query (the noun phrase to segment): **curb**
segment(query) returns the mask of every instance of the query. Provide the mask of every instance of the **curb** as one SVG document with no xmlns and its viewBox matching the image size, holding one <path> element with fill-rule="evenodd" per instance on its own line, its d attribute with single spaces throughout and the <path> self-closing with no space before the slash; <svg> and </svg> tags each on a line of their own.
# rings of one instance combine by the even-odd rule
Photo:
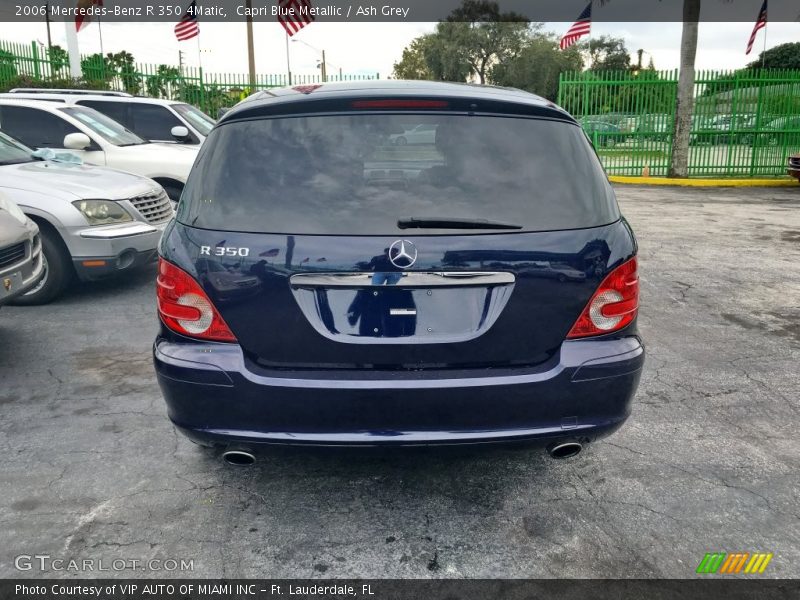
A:
<svg viewBox="0 0 800 600">
<path fill-rule="evenodd" d="M 608 179 L 613 183 L 649 186 L 669 186 L 692 187 L 798 187 L 798 180 L 790 178 L 730 179 L 723 178 L 715 179 L 680 179 L 661 177 L 612 176 Z"/>
</svg>

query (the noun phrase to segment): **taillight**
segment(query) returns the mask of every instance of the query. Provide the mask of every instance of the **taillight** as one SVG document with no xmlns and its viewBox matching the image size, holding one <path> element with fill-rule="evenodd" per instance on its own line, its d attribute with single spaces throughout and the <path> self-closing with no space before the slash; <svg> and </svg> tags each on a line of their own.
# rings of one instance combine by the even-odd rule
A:
<svg viewBox="0 0 800 600">
<path fill-rule="evenodd" d="M 184 271 L 159 257 L 159 272 L 157 280 L 157 302 L 159 315 L 166 326 L 177 333 L 201 339 L 226 342 L 236 342 L 235 337 L 197 281 Z"/>
<path fill-rule="evenodd" d="M 633 321 L 637 314 L 639 301 L 639 284 L 637 268 L 637 259 L 634 257 L 611 272 L 600 285 L 567 336 L 568 339 L 607 334 L 622 329 Z"/>
</svg>

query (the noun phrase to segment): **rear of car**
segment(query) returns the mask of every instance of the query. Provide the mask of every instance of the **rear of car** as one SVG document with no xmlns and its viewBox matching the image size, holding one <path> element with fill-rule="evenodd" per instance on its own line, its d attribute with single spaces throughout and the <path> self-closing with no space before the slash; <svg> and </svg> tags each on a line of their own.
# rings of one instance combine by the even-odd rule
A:
<svg viewBox="0 0 800 600">
<path fill-rule="evenodd" d="M 629 415 L 645 354 L 636 327 L 638 284 L 635 241 L 594 152 L 577 123 L 557 106 L 523 92 L 470 86 L 397 82 L 374 85 L 304 87 L 249 101 L 230 111 L 211 133 L 190 176 L 177 216 L 163 236 L 157 288 L 161 330 L 154 344 L 155 367 L 172 421 L 189 437 L 202 444 L 257 446 L 261 443 L 354 444 L 422 444 L 538 440 L 569 452 L 618 428 Z M 436 130 L 429 143 L 396 143 L 399 135 L 421 128 Z"/>
</svg>

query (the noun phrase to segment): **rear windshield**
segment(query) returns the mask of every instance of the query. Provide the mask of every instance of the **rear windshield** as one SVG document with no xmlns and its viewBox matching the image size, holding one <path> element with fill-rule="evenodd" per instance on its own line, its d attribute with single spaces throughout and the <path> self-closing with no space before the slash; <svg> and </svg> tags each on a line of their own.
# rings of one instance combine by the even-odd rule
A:
<svg viewBox="0 0 800 600">
<path fill-rule="evenodd" d="M 544 119 L 433 114 L 358 114 L 350 115 L 272 118 L 226 123 L 214 130 L 204 145 L 183 194 L 178 220 L 191 226 L 219 230 L 280 233 L 394 235 L 402 231 L 397 220 L 412 218 L 423 219 L 483 220 L 515 226 L 530 231 L 592 227 L 614 222 L 619 216 L 613 193 L 593 150 L 578 126 Z M 411 233 L 452 233 L 460 227 L 417 230 Z"/>
</svg>

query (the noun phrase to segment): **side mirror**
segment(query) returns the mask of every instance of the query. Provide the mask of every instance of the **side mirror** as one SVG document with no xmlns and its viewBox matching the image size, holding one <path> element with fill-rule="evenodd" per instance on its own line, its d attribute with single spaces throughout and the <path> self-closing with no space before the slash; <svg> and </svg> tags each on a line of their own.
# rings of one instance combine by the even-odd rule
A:
<svg viewBox="0 0 800 600">
<path fill-rule="evenodd" d="M 171 129 L 171 135 L 178 140 L 186 140 L 189 136 L 189 130 L 184 126 L 176 126 Z"/>
<path fill-rule="evenodd" d="M 92 142 L 88 135 L 81 133 L 71 133 L 65 136 L 63 143 L 64 148 L 75 150 L 84 150 L 90 146 Z"/>
</svg>

